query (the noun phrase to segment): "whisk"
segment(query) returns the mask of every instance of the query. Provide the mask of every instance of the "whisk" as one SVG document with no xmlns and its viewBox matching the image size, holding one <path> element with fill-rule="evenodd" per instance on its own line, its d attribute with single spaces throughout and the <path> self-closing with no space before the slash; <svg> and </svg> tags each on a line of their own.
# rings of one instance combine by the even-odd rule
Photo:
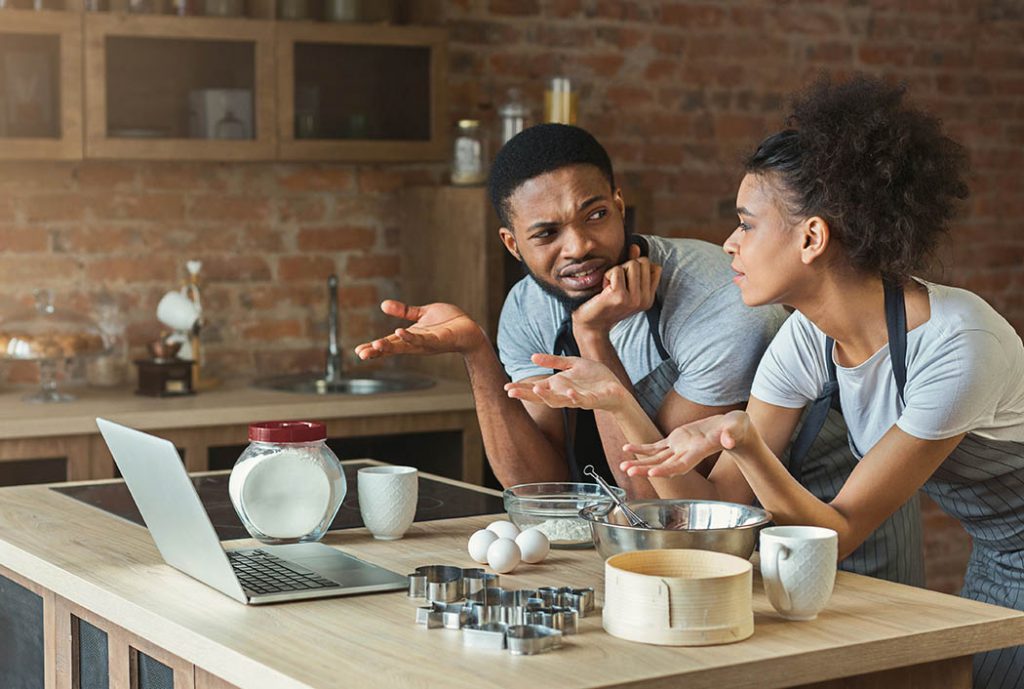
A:
<svg viewBox="0 0 1024 689">
<path fill-rule="evenodd" d="M 649 529 L 654 528 L 623 502 L 607 483 L 596 471 L 592 465 L 587 465 L 583 470 L 583 474 L 594 479 L 611 498 L 615 504 L 626 518 L 630 526 Z"/>
</svg>

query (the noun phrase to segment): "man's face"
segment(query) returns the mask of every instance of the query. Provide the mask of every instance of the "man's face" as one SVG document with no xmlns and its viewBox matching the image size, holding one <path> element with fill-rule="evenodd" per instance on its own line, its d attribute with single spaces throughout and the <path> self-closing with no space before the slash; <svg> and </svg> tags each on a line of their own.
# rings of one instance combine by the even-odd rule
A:
<svg viewBox="0 0 1024 689">
<path fill-rule="evenodd" d="M 501 228 L 500 233 L 506 248 L 523 263 L 527 271 L 544 290 L 572 308 L 576 308 L 603 289 L 605 271 L 626 260 L 628 250 L 624 225 L 624 203 L 619 190 L 613 190 L 599 169 L 591 165 L 573 165 L 540 175 L 521 185 L 510 197 L 510 228 Z"/>
</svg>

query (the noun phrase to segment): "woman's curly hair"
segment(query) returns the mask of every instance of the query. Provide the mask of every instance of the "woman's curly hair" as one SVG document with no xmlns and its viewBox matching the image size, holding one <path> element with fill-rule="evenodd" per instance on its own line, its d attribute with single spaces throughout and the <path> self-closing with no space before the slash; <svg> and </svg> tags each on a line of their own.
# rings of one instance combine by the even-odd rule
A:
<svg viewBox="0 0 1024 689">
<path fill-rule="evenodd" d="M 747 173 L 772 176 L 783 192 L 785 207 L 793 218 L 818 216 L 825 219 L 853 269 L 900 281 L 927 262 L 967 193 L 967 155 L 963 147 L 942 133 L 939 119 L 902 103 L 906 88 L 861 75 L 843 83 L 835 84 L 823 77 L 795 97 L 787 129 L 765 139 L 745 163 Z"/>
</svg>

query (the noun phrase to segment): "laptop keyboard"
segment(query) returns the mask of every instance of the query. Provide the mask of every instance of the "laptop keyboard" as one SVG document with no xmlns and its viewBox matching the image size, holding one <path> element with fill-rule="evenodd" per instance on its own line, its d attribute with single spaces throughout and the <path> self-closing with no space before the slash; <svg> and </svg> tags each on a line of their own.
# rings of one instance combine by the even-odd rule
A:
<svg viewBox="0 0 1024 689">
<path fill-rule="evenodd" d="M 227 556 L 243 588 L 254 594 L 266 594 L 338 587 L 338 583 L 322 577 L 314 572 L 295 563 L 281 559 L 262 550 L 228 551 Z"/>
</svg>

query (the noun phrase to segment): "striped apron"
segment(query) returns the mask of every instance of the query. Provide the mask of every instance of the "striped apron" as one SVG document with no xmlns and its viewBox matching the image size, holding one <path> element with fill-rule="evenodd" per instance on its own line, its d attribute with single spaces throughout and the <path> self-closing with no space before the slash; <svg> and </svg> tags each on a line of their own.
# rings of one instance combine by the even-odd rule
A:
<svg viewBox="0 0 1024 689">
<path fill-rule="evenodd" d="M 968 433 L 923 486 L 922 490 L 949 515 L 959 520 L 974 541 L 961 597 L 1024 611 L 1024 443 L 990 440 Z M 1019 689 L 1024 686 L 1024 645 L 976 654 L 974 661 L 974 689 Z M 906 380 L 906 334 L 905 305 L 902 287 L 886 283 L 885 298 L 891 362 L 901 404 Z M 834 341 L 827 338 L 826 349 L 829 377 L 822 394 L 811 406 L 804 425 L 793 444 L 792 455 L 803 450 L 815 428 L 828 429 L 828 417 L 841 413 L 833 406 L 838 398 L 838 383 L 832 353 Z M 898 537 L 885 545 L 895 547 L 895 557 L 903 546 Z M 858 461 L 861 456 L 850 439 L 849 446 Z M 916 550 L 920 549 L 920 539 L 909 545 Z M 795 461 L 796 471 L 800 471 L 800 461 Z"/>
</svg>

